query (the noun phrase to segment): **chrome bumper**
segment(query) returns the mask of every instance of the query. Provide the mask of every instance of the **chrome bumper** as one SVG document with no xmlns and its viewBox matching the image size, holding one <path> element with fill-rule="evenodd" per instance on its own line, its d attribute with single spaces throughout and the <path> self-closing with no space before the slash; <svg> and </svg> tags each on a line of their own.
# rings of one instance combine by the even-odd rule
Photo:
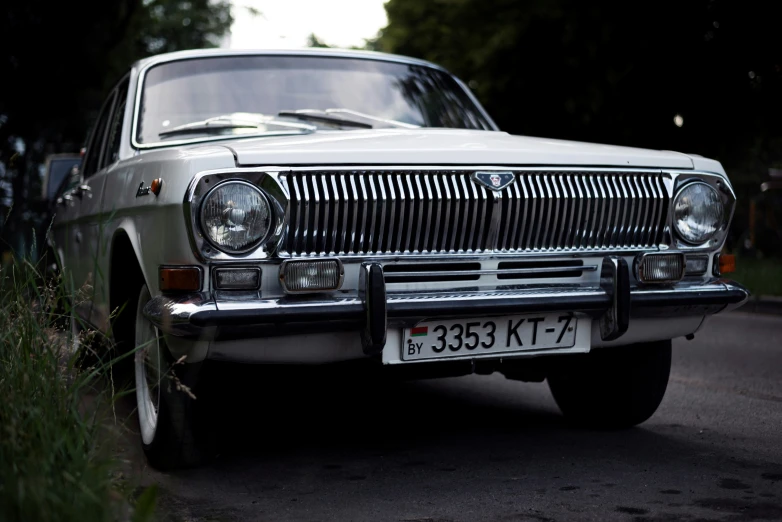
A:
<svg viewBox="0 0 782 522">
<path fill-rule="evenodd" d="M 713 279 L 706 282 L 681 282 L 672 286 L 631 286 L 628 268 L 622 258 L 606 257 L 603 262 L 600 287 L 571 286 L 527 287 L 510 290 L 467 292 L 398 293 L 386 295 L 382 266 L 375 264 L 362 265 L 360 289 L 358 296 L 289 296 L 266 300 L 257 294 L 198 293 L 154 298 L 144 307 L 144 314 L 155 326 L 168 335 L 206 340 L 229 340 L 338 331 L 355 331 L 361 335 L 365 353 L 376 354 L 384 347 L 387 329 L 414 325 L 421 320 L 439 317 L 468 317 L 562 311 L 587 313 L 600 321 L 601 337 L 605 340 L 617 339 L 626 331 L 632 318 L 702 316 L 736 308 L 748 300 L 749 292 L 739 284 L 725 279 Z"/>
</svg>

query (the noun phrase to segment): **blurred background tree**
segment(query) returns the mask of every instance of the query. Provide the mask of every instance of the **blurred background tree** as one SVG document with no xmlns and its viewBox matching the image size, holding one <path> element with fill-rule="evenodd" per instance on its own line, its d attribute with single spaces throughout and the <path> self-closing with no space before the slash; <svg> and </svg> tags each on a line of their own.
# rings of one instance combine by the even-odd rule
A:
<svg viewBox="0 0 782 522">
<path fill-rule="evenodd" d="M 373 49 L 418 57 L 443 65 L 468 83 L 501 128 L 511 133 L 695 153 L 720 160 L 731 177 L 739 199 L 728 244 L 739 245 L 748 231 L 750 199 L 758 193 L 760 183 L 768 178 L 769 167 L 782 167 L 782 41 L 780 37 L 782 3 L 757 0 L 661 0 L 650 3 L 615 1 L 587 2 L 578 0 L 391 0 L 385 4 L 389 24 L 368 46 Z"/>
<path fill-rule="evenodd" d="M 651 3 L 617 1 L 589 2 L 575 0 L 390 0 L 386 5 L 389 23 L 372 46 L 377 49 L 427 59 L 441 64 L 468 82 L 502 129 L 513 133 L 683 151 L 720 159 L 738 177 L 766 176 L 766 168 L 782 160 L 782 50 L 779 2 L 722 0 L 662 0 Z"/>
<path fill-rule="evenodd" d="M 1 216 L 0 248 L 5 260 L 11 250 L 18 255 L 36 256 L 41 237 L 35 237 L 48 226 L 48 213 L 40 195 L 40 168 L 47 154 L 78 151 L 86 140 L 89 129 L 106 94 L 135 60 L 149 55 L 176 50 L 218 46 L 221 38 L 230 28 L 232 20 L 229 0 L 83 0 L 79 2 L 52 2 L 48 0 L 9 0 L 0 12 L 0 162 L 7 167 L 3 186 L 12 186 L 13 208 L 9 215 Z"/>
<path fill-rule="evenodd" d="M 228 31 L 232 22 L 229 2 L 225 0 L 84 0 L 76 3 L 41 0 L 12 1 L 0 11 L 0 113 L 8 119 L 0 129 L 0 145 L 11 135 L 22 137 L 28 145 L 43 140 L 57 148 L 73 148 L 72 142 L 80 146 L 105 94 L 135 60 L 152 54 L 183 49 L 218 46 L 220 37 Z"/>
</svg>

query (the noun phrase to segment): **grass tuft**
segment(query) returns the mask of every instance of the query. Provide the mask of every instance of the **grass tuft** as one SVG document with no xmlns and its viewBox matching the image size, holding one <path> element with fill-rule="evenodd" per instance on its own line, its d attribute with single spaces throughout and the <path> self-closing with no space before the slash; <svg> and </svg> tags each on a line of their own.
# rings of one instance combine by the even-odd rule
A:
<svg viewBox="0 0 782 522">
<path fill-rule="evenodd" d="M 120 427 L 112 417 L 113 388 L 105 384 L 112 363 L 94 363 L 90 368 L 82 368 L 76 355 L 71 353 L 72 340 L 70 330 L 65 331 L 68 303 L 77 299 L 68 299 L 62 283 L 56 280 L 42 285 L 40 273 L 28 263 L 16 262 L 0 270 L 0 521 L 69 521 L 148 520 L 153 514 L 155 490 L 142 493 L 138 509 L 120 478 L 120 461 L 115 457 Z"/>
</svg>

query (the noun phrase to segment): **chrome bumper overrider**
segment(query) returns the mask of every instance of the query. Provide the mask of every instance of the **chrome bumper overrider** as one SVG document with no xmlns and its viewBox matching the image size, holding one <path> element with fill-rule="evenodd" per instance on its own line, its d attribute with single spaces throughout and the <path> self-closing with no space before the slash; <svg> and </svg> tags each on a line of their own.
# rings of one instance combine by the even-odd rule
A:
<svg viewBox="0 0 782 522">
<path fill-rule="evenodd" d="M 736 308 L 747 300 L 749 293 L 743 286 L 729 280 L 715 278 L 705 282 L 681 282 L 671 286 L 631 286 L 627 265 L 620 257 L 606 257 L 603 261 L 600 286 L 578 286 L 574 285 L 458 292 L 402 293 L 387 294 L 381 265 L 368 263 L 362 266 L 360 290 L 358 296 L 289 296 L 265 300 L 257 294 L 198 293 L 154 298 L 144 307 L 144 315 L 162 331 L 169 335 L 206 340 L 222 340 L 337 331 L 355 331 L 361 335 L 365 353 L 376 354 L 383 348 L 388 328 L 398 328 L 436 317 L 469 317 L 558 311 L 585 312 L 600 321 L 601 337 L 605 340 L 617 339 L 625 332 L 633 318 L 697 316 L 708 315 Z"/>
</svg>

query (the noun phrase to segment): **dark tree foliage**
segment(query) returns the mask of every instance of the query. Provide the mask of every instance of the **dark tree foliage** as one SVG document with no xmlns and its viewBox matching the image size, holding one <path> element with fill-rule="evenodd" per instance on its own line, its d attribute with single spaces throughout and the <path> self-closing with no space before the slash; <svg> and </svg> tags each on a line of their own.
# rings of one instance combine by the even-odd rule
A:
<svg viewBox="0 0 782 522">
<path fill-rule="evenodd" d="M 0 129 L 0 145 L 11 135 L 23 137 L 28 144 L 46 142 L 60 149 L 62 143 L 82 144 L 88 128 L 108 90 L 137 58 L 175 50 L 216 46 L 231 24 L 230 4 L 226 1 L 191 0 L 83 0 L 76 2 L 41 0 L 9 0 L 0 11 L 0 113 L 8 119 Z"/>
<path fill-rule="evenodd" d="M 735 177 L 765 177 L 767 168 L 782 161 L 782 42 L 780 38 L 782 5 L 778 2 L 723 0 L 662 0 L 644 3 L 623 1 L 587 2 L 580 0 L 390 0 L 386 5 L 389 23 L 371 48 L 427 59 L 439 63 L 468 82 L 503 130 L 522 134 L 620 144 L 696 153 L 720 159 Z M 677 114 L 683 117 L 683 127 L 673 124 Z"/>
</svg>

